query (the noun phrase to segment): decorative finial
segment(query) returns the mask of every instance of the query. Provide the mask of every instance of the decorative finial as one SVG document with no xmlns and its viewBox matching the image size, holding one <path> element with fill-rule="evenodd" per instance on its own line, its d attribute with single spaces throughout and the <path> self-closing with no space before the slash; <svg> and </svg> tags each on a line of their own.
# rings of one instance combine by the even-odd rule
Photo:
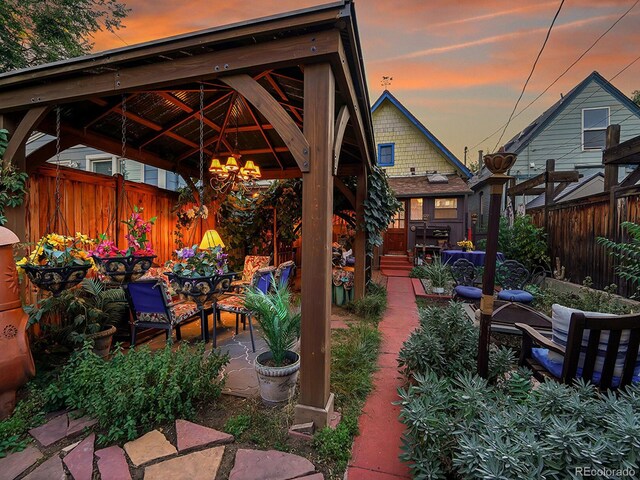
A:
<svg viewBox="0 0 640 480">
<path fill-rule="evenodd" d="M 391 84 L 392 83 L 393 77 L 389 76 L 382 76 L 381 87 L 382 85 L 385 90 L 388 90 L 388 88 Z"/>
</svg>

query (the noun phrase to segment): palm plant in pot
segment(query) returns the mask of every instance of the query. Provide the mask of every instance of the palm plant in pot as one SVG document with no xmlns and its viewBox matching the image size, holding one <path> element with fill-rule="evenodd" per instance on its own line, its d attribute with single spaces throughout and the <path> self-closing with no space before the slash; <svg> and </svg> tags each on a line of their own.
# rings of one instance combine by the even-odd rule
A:
<svg viewBox="0 0 640 480">
<path fill-rule="evenodd" d="M 297 308 L 293 307 L 291 303 L 291 293 L 286 285 L 278 285 L 274 280 L 270 291 L 265 293 L 255 288 L 249 289 L 246 294 L 245 307 L 250 310 L 257 320 L 262 330 L 264 338 L 269 350 L 257 356 L 255 366 L 259 382 L 260 395 L 265 404 L 277 404 L 287 401 L 293 394 L 297 380 L 300 363 L 300 355 L 293 350 L 299 336 L 301 315 Z"/>
<path fill-rule="evenodd" d="M 444 264 L 440 257 L 435 257 L 433 262 L 424 266 L 424 272 L 426 277 L 430 282 L 432 288 L 432 292 L 436 294 L 442 294 L 445 292 L 445 288 L 451 280 L 451 273 L 449 265 L 445 262 Z"/>
</svg>

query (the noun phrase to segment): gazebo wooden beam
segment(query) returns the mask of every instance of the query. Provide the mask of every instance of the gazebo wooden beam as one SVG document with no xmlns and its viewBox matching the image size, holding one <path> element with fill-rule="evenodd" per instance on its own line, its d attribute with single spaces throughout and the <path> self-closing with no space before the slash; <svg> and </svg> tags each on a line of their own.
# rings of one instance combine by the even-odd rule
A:
<svg viewBox="0 0 640 480">
<path fill-rule="evenodd" d="M 265 88 L 247 74 L 238 75 L 221 77 L 220 80 L 234 89 L 257 109 L 275 129 L 291 153 L 302 172 L 309 172 L 309 143 L 303 134 L 290 116 Z"/>
<path fill-rule="evenodd" d="M 0 93 L 0 105 L 3 112 L 22 108 L 26 105 L 41 106 L 51 104 L 71 102 L 97 96 L 105 96 L 142 89 L 146 90 L 166 86 L 178 81 L 183 83 L 215 77 L 223 73 L 239 72 L 254 68 L 272 68 L 276 66 L 309 61 L 320 61 L 336 53 L 340 43 L 338 30 L 328 30 L 310 34 L 270 41 L 248 46 L 237 47 L 163 62 L 118 69 L 114 72 L 80 75 L 73 81 L 63 79 L 49 81 L 40 85 L 34 85 L 19 89 L 6 89 Z"/>
<path fill-rule="evenodd" d="M 21 150 L 23 150 L 31 133 L 41 120 L 45 117 L 48 112 L 49 108 L 45 106 L 39 106 L 28 110 L 24 116 L 16 123 L 15 128 L 9 129 L 9 141 L 3 157 L 3 162 L 7 164 L 11 163 L 15 155 Z"/>
<path fill-rule="evenodd" d="M 259 120 L 253 111 L 251 106 L 244 97 L 240 97 L 242 101 L 245 105 L 257 127 L 258 127 L 261 134 L 264 140 L 281 169 L 285 169 L 274 147 L 265 132 L 261 127 Z"/>
<path fill-rule="evenodd" d="M 603 164 L 615 164 L 619 165 L 632 164 L 640 164 L 640 135 L 607 149 L 603 153 Z"/>
<path fill-rule="evenodd" d="M 335 187 L 343 194 L 351 206 L 355 211 L 356 207 L 356 195 L 351 191 L 340 177 L 334 177 L 334 183 Z"/>
<path fill-rule="evenodd" d="M 340 109 L 335 122 L 334 135 L 335 135 L 333 147 L 333 174 L 337 176 L 339 160 L 346 128 L 350 118 L 349 108 L 344 104 Z"/>
<path fill-rule="evenodd" d="M 368 183 L 366 165 L 360 165 L 360 170 L 357 176 L 356 183 L 355 205 L 356 219 L 356 223 L 360 226 L 356 230 L 354 242 L 355 270 L 354 281 L 354 298 L 357 300 L 364 297 L 366 290 L 366 264 L 367 260 L 366 249 L 367 237 L 364 227 L 365 207 L 364 205 L 367 197 Z"/>
</svg>

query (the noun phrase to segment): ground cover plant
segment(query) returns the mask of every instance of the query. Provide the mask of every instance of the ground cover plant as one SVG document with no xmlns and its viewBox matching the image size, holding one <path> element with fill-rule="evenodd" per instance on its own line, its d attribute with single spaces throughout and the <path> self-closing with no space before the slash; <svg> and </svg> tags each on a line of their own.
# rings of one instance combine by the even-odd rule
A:
<svg viewBox="0 0 640 480">
<path fill-rule="evenodd" d="M 421 325 L 406 342 L 400 353 L 400 362 L 408 381 L 407 386 L 399 391 L 401 410 L 400 420 L 405 424 L 401 458 L 408 463 L 415 479 L 549 479 L 584 478 L 582 472 L 594 472 L 594 478 L 611 478 L 609 474 L 597 473 L 608 469 L 621 471 L 615 478 L 636 478 L 640 456 L 640 385 L 633 386 L 618 395 L 601 393 L 591 386 L 581 382 L 572 387 L 548 381 L 534 389 L 529 370 L 513 369 L 514 354 L 505 348 L 491 351 L 489 381 L 474 375 L 477 344 L 466 355 L 461 345 L 469 346 L 478 336 L 462 324 L 471 324 L 457 305 L 452 304 L 445 308 L 425 308 L 420 311 Z M 429 347 L 421 348 L 421 342 L 427 343 Z"/>
<path fill-rule="evenodd" d="M 632 307 L 622 302 L 623 301 L 613 293 L 617 290 L 617 286 L 613 284 L 602 291 L 595 290 L 591 288 L 592 282 L 590 277 L 587 277 L 583 283 L 583 285 L 578 292 L 565 292 L 549 287 L 540 287 L 528 286 L 528 288 L 534 295 L 533 307 L 551 317 L 551 306 L 554 304 L 559 304 L 564 306 L 581 310 L 615 314 L 626 314 L 632 312 Z"/>
<path fill-rule="evenodd" d="M 387 296 L 386 289 L 381 285 L 372 281 L 367 285 L 367 294 L 361 299 L 355 300 L 346 306 L 347 310 L 362 318 L 378 323 L 387 307 Z"/>
<path fill-rule="evenodd" d="M 175 351 L 170 345 L 155 353 L 145 346 L 127 351 L 117 350 L 111 359 L 106 362 L 92 353 L 91 344 L 87 344 L 73 356 L 62 371 L 59 378 L 44 392 L 50 409 L 67 408 L 77 410 L 97 419 L 100 444 L 131 440 L 160 424 L 179 418 L 192 419 L 198 405 L 203 402 L 211 403 L 220 396 L 224 381 L 220 375 L 222 367 L 228 362 L 227 357 L 215 353 L 205 356 L 203 343 L 194 348 L 182 343 Z"/>
</svg>

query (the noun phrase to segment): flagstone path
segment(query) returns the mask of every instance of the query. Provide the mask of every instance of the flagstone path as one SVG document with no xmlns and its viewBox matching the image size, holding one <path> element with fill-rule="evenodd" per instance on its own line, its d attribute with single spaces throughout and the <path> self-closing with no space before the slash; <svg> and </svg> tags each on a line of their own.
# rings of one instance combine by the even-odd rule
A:
<svg viewBox="0 0 640 480">
<path fill-rule="evenodd" d="M 397 357 L 403 343 L 412 331 L 418 327 L 419 320 L 411 278 L 389 277 L 387 281 L 388 307 L 379 326 L 382 336 L 381 352 L 378 358 L 378 370 L 374 375 L 374 390 L 368 397 L 359 420 L 359 433 L 354 442 L 352 456 L 345 478 L 349 480 L 394 480 L 411 478 L 408 467 L 399 458 L 402 433 L 404 429 L 398 419 L 400 407 L 392 404 L 397 400 L 397 388 L 403 385 L 403 379 L 397 368 Z"/>
<path fill-rule="evenodd" d="M 234 436 L 207 427 L 183 420 L 176 420 L 176 440 L 174 446 L 160 430 L 153 430 L 135 440 L 126 443 L 122 449 L 116 445 L 95 451 L 95 434 L 91 433 L 80 441 L 54 452 L 46 460 L 42 451 L 48 446 L 65 439 L 71 441 L 76 434 L 75 429 L 69 430 L 69 414 L 62 412 L 34 431 L 32 435 L 37 442 L 27 447 L 24 451 L 11 454 L 0 460 L 0 480 L 93 480 L 129 480 L 142 477 L 146 480 L 210 480 L 215 479 L 226 451 L 226 446 L 234 442 Z M 265 451 L 239 448 L 235 453 L 232 470 L 227 478 L 234 480 L 323 480 L 323 475 L 317 472 L 313 464 L 303 457 L 273 450 Z M 64 431 L 64 436 L 57 438 Z"/>
</svg>

